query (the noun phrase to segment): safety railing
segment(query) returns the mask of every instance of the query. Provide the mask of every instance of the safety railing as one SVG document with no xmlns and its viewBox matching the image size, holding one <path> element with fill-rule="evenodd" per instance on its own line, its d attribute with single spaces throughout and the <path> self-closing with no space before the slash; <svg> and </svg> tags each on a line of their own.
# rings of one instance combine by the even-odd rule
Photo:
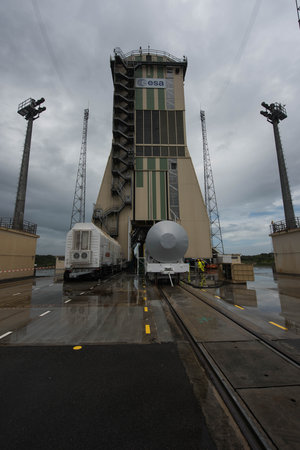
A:
<svg viewBox="0 0 300 450">
<path fill-rule="evenodd" d="M 22 231 L 27 232 L 27 233 L 36 235 L 37 233 L 37 225 L 25 220 L 24 219 L 22 229 L 19 231 Z M 4 217 L 0 217 L 0 227 L 1 227 L 9 229 L 14 229 L 13 223 L 13 219 L 11 218 Z"/>
<path fill-rule="evenodd" d="M 176 62 L 186 62 L 187 60 L 185 56 L 181 59 L 174 56 L 169 53 L 164 51 L 147 48 L 148 49 L 143 49 L 141 48 L 137 50 L 133 50 L 129 52 L 124 54 L 121 48 L 117 47 L 113 50 L 115 54 L 120 56 L 123 60 L 131 56 L 137 56 L 151 54 L 151 55 L 164 56 Z"/>
<path fill-rule="evenodd" d="M 299 217 L 295 217 L 295 218 L 288 220 L 283 220 L 276 222 L 272 222 L 270 226 L 270 230 L 271 234 L 289 230 L 294 229 L 300 228 L 300 219 Z"/>
</svg>

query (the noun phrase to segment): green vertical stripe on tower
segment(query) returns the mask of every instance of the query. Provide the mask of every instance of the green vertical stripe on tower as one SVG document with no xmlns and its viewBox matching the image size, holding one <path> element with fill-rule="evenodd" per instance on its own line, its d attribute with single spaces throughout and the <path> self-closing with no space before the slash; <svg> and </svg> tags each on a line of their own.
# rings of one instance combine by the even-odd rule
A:
<svg viewBox="0 0 300 450">
<path fill-rule="evenodd" d="M 153 213 L 153 220 L 156 220 L 157 218 L 157 214 L 156 210 L 157 206 L 156 191 L 156 171 L 153 171 L 152 174 L 152 195 Z"/>
<path fill-rule="evenodd" d="M 147 100 L 147 109 L 149 110 L 153 110 L 154 108 L 154 89 L 150 88 L 148 88 L 147 90 L 146 88 Z"/>
<path fill-rule="evenodd" d="M 167 218 L 166 215 L 166 172 L 160 172 L 160 194 L 161 212 L 161 219 L 163 220 Z"/>
<path fill-rule="evenodd" d="M 165 110 L 165 89 L 157 89 L 158 93 L 158 109 L 161 110 Z"/>
<path fill-rule="evenodd" d="M 150 88 L 149 87 L 146 91 L 147 105 L 146 109 L 151 110 L 155 109 L 154 108 L 154 89 Z M 153 78 L 154 72 L 154 67 L 152 66 L 147 66 L 146 69 L 147 78 Z"/>
<path fill-rule="evenodd" d="M 147 169 L 150 170 L 155 170 L 156 166 L 156 158 L 147 158 Z"/>
<path fill-rule="evenodd" d="M 158 109 L 161 110 L 165 110 L 165 89 L 157 89 L 158 93 Z M 157 69 L 157 77 L 160 78 L 164 78 L 164 69 L 162 66 L 158 66 Z M 161 58 L 162 61 L 162 57 L 157 57 L 160 58 Z M 159 62 L 159 59 L 158 60 Z"/>
<path fill-rule="evenodd" d="M 142 66 L 138 66 L 140 67 L 136 68 L 135 73 L 135 78 L 142 78 Z"/>
<path fill-rule="evenodd" d="M 160 78 L 164 78 L 164 68 L 162 66 L 158 66 L 157 69 L 157 77 Z"/>
<path fill-rule="evenodd" d="M 143 108 L 143 89 L 139 88 L 135 90 L 135 109 L 138 110 L 142 110 Z"/>
<path fill-rule="evenodd" d="M 160 170 L 163 170 L 167 171 L 168 169 L 167 159 L 165 158 L 160 158 Z"/>
</svg>

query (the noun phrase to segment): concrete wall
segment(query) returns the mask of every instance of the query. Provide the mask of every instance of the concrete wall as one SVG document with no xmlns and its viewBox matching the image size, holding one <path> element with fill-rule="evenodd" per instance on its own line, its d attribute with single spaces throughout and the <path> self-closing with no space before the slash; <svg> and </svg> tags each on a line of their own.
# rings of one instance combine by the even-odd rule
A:
<svg viewBox="0 0 300 450">
<path fill-rule="evenodd" d="M 0 227 L 0 280 L 33 276 L 34 272 L 34 265 L 36 250 L 36 243 L 39 236 L 16 230 L 8 229 Z"/>
<path fill-rule="evenodd" d="M 189 246 L 187 251 L 185 257 L 190 258 L 211 258 L 212 254 L 211 246 L 209 221 L 206 209 L 200 188 L 191 158 L 186 158 L 184 159 L 178 159 L 178 181 L 179 197 L 180 219 L 180 223 L 187 232 L 189 240 Z"/>
<path fill-rule="evenodd" d="M 300 275 L 300 229 L 296 229 L 294 230 L 284 231 L 282 232 L 271 234 L 274 252 L 275 263 L 276 273 L 295 274 Z"/>
</svg>

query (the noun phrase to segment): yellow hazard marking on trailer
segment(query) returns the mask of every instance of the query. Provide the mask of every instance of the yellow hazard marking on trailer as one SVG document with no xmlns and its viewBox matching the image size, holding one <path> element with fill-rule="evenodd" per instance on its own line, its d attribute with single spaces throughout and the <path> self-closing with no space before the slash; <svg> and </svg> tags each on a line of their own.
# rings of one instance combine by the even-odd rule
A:
<svg viewBox="0 0 300 450">
<path fill-rule="evenodd" d="M 144 307 L 144 311 L 147 312 L 148 312 L 148 307 Z"/>
<path fill-rule="evenodd" d="M 233 305 L 236 307 L 242 310 L 244 310 L 244 308 L 238 305 Z"/>
<path fill-rule="evenodd" d="M 288 328 L 282 326 L 274 322 L 270 321 L 269 322 L 269 323 L 275 326 L 284 330 L 288 330 Z"/>
<path fill-rule="evenodd" d="M 75 346 L 74 345 L 73 350 L 81 350 L 82 348 L 82 346 L 78 345 L 79 346 Z"/>
<path fill-rule="evenodd" d="M 151 333 L 150 329 L 150 325 L 145 325 L 145 332 L 146 334 L 150 334 Z"/>
</svg>

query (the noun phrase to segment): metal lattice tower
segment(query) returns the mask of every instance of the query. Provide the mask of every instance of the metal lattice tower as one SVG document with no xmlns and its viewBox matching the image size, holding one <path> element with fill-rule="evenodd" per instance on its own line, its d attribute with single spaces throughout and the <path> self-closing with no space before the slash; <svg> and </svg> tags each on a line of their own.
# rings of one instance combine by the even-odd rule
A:
<svg viewBox="0 0 300 450">
<path fill-rule="evenodd" d="M 211 244 L 213 249 L 220 254 L 224 254 L 224 249 L 219 216 L 216 196 L 214 184 L 213 175 L 209 152 L 206 127 L 205 112 L 201 109 L 200 114 L 202 128 L 203 144 L 204 177 L 205 191 L 205 202 L 209 218 L 210 223 L 211 237 Z"/>
<path fill-rule="evenodd" d="M 85 210 L 86 188 L 86 162 L 87 140 L 88 121 L 89 115 L 89 109 L 85 109 L 84 112 L 83 128 L 82 137 L 82 141 L 79 161 L 76 181 L 74 197 L 73 201 L 72 214 L 71 218 L 70 229 L 77 223 L 85 222 Z"/>
</svg>

